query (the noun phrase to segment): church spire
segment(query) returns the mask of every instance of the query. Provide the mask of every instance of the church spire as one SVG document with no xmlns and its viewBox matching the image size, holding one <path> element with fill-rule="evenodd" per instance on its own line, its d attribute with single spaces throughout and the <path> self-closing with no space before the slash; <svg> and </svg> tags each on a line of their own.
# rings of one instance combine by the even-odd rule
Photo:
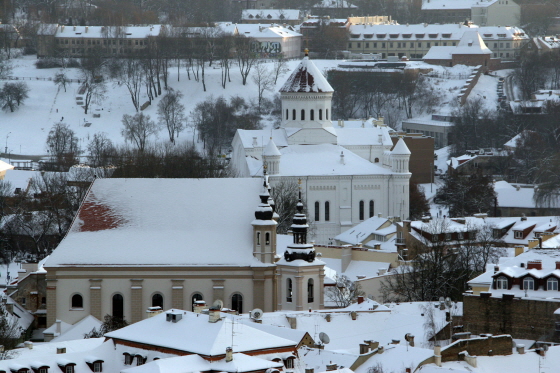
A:
<svg viewBox="0 0 560 373">
<path fill-rule="evenodd" d="M 315 259 L 316 253 L 313 245 L 307 243 L 307 236 L 309 225 L 308 225 L 306 216 L 303 211 L 304 207 L 302 202 L 301 179 L 298 181 L 299 187 L 299 198 L 296 207 L 297 211 L 294 215 L 291 227 L 293 235 L 293 243 L 289 245 L 284 255 L 285 260 L 289 262 L 300 259 L 309 262 L 313 262 Z"/>
<path fill-rule="evenodd" d="M 260 220 L 272 220 L 273 216 L 273 210 L 268 201 L 270 197 L 267 179 L 266 170 L 266 166 L 265 164 L 263 175 L 263 190 L 259 195 L 260 203 L 255 211 L 255 219 Z"/>
</svg>

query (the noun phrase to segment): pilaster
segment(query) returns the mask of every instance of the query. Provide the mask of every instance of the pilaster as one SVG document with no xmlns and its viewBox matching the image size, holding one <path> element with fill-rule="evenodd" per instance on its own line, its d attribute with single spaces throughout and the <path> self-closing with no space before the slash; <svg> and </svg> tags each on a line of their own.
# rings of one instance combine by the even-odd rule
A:
<svg viewBox="0 0 560 373">
<path fill-rule="evenodd" d="M 256 267 L 253 271 L 253 308 L 259 308 L 263 310 L 265 309 L 265 274 L 264 269 L 256 269 Z"/>
<path fill-rule="evenodd" d="M 212 279 L 213 287 L 213 302 L 219 299 L 223 301 L 224 305 L 224 307 L 227 307 L 227 303 L 225 297 L 224 299 L 225 293 L 225 288 L 224 290 L 225 284 L 225 280 L 223 279 Z"/>
<path fill-rule="evenodd" d="M 172 291 L 171 290 L 172 297 L 171 302 L 172 308 L 181 309 L 185 309 L 184 298 L 184 279 L 171 279 Z M 187 309 L 191 309 L 192 305 Z"/>
<path fill-rule="evenodd" d="M 300 311 L 303 310 L 303 293 L 307 294 L 307 291 L 304 292 L 303 285 L 303 276 L 299 275 L 298 274 L 295 278 L 296 282 L 294 290 L 295 291 L 296 307 L 296 311 Z"/>
<path fill-rule="evenodd" d="M 143 320 L 143 308 L 142 297 L 143 287 L 142 285 L 143 279 L 130 279 L 131 283 L 131 322 L 134 323 Z"/>
<path fill-rule="evenodd" d="M 102 316 L 103 318 L 102 311 L 102 300 L 101 296 L 102 284 L 102 279 L 90 279 L 90 294 L 89 298 L 90 310 L 90 314 L 98 319 L 98 320 L 103 321 Z"/>
<path fill-rule="evenodd" d="M 57 288 L 57 279 L 47 279 L 46 293 L 47 303 L 47 326 L 49 327 L 54 324 L 57 318 L 57 296 L 56 292 Z"/>
</svg>

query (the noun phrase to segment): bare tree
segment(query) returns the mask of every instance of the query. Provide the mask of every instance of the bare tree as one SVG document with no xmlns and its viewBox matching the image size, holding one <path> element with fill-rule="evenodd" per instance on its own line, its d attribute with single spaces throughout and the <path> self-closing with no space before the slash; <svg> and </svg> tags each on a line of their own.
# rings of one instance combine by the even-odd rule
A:
<svg viewBox="0 0 560 373">
<path fill-rule="evenodd" d="M 141 90 L 144 85 L 146 77 L 145 73 L 146 71 L 143 67 L 142 61 L 137 58 L 128 58 L 120 60 L 120 71 L 118 75 L 119 83 L 122 82 L 127 88 L 136 111 L 137 113 L 141 107 L 140 98 Z"/>
<path fill-rule="evenodd" d="M 236 58 L 239 68 L 242 79 L 242 84 L 246 85 L 248 76 L 252 68 L 257 61 L 258 56 L 253 50 L 253 45 L 256 41 L 254 39 L 243 36 L 235 36 L 235 54 Z"/>
<path fill-rule="evenodd" d="M 105 132 L 99 132 L 94 135 L 88 146 L 90 165 L 94 167 L 100 167 L 109 165 L 114 148 L 112 143 Z"/>
<path fill-rule="evenodd" d="M 124 128 L 120 131 L 126 141 L 134 143 L 140 152 L 144 151 L 149 137 L 156 134 L 158 130 L 158 127 L 155 122 L 151 120 L 150 116 L 142 113 L 138 113 L 133 116 L 127 114 L 123 115 L 122 121 Z"/>
<path fill-rule="evenodd" d="M 5 83 L 3 87 L 0 91 L 0 104 L 3 110 L 13 112 L 19 107 L 28 96 L 29 89 L 26 83 L 20 82 L 15 83 Z"/>
<path fill-rule="evenodd" d="M 271 71 L 267 68 L 263 62 L 257 63 L 253 72 L 253 82 L 257 85 L 258 99 L 258 109 L 260 113 L 262 110 L 262 105 L 264 92 L 272 90 L 274 87 L 274 77 Z"/>
<path fill-rule="evenodd" d="M 77 162 L 77 157 L 80 152 L 78 145 L 78 139 L 74 131 L 70 129 L 67 124 L 60 122 L 59 123 L 55 123 L 49 132 L 46 143 L 48 152 L 50 153 L 51 161 L 63 167 L 69 167 Z"/>
<path fill-rule="evenodd" d="M 106 61 L 104 57 L 104 51 L 99 47 L 95 47 L 85 56 L 82 59 L 80 71 L 81 71 L 81 80 L 84 82 L 78 93 L 84 95 L 84 113 L 87 114 L 90 106 L 93 101 L 99 103 L 105 99 L 106 87 L 103 78 L 103 72 Z"/>
<path fill-rule="evenodd" d="M 360 284 L 351 280 L 345 275 L 338 275 L 335 277 L 336 285 L 334 286 L 328 287 L 325 293 L 326 297 L 331 301 L 335 303 L 337 307 L 344 308 L 355 302 L 359 296 L 364 296 L 365 292 L 361 288 Z"/>
<path fill-rule="evenodd" d="M 58 84 L 59 90 L 61 87 L 64 88 L 65 93 L 66 91 L 67 85 L 70 84 L 70 79 L 67 78 L 66 74 L 65 74 L 62 72 L 55 74 L 53 81 L 57 86 Z"/>
<path fill-rule="evenodd" d="M 289 70 L 287 66 L 287 61 L 284 57 L 283 53 L 280 53 L 276 58 L 274 61 L 274 66 L 273 70 L 274 74 L 274 83 L 276 86 L 278 78 L 282 75 L 288 72 L 289 72 Z"/>
<path fill-rule="evenodd" d="M 6 56 L 2 53 L 0 53 L 0 79 L 5 79 L 10 75 L 12 71 L 12 67 L 11 60 Z"/>
<path fill-rule="evenodd" d="M 158 104 L 158 108 L 157 112 L 160 123 L 164 124 L 168 131 L 170 142 L 175 143 L 175 138 L 178 137 L 179 133 L 185 129 L 187 119 L 185 115 L 185 109 L 184 105 L 180 103 L 183 95 L 180 91 L 176 91 L 170 88 L 167 93 Z"/>
</svg>

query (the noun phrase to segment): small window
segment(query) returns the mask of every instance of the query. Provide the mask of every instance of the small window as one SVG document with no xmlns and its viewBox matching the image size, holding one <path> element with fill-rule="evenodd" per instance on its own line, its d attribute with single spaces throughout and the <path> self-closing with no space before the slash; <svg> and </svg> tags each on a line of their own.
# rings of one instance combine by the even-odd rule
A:
<svg viewBox="0 0 560 373">
<path fill-rule="evenodd" d="M 93 367 L 93 372 L 102 372 L 102 363 L 100 362 L 94 362 Z"/>
<path fill-rule="evenodd" d="M 270 245 L 270 233 L 268 232 L 266 233 L 265 234 L 265 243 L 266 245 Z"/>
<path fill-rule="evenodd" d="M 136 365 L 139 366 L 143 365 L 145 360 L 144 359 L 141 355 L 136 355 Z"/>
<path fill-rule="evenodd" d="M 39 369 L 39 373 L 48 373 L 48 368 L 44 367 L 43 367 Z"/>
<path fill-rule="evenodd" d="M 74 366 L 72 365 L 67 365 L 65 368 L 65 373 L 74 373 Z"/>
<path fill-rule="evenodd" d="M 432 237 L 432 242 L 438 242 L 439 240 L 438 234 L 433 234 Z"/>
<path fill-rule="evenodd" d="M 243 297 L 241 294 L 237 293 L 234 293 L 231 299 L 232 304 L 231 309 L 238 312 L 240 314 L 242 313 L 243 309 Z"/>
<path fill-rule="evenodd" d="M 292 280 L 293 279 L 289 278 L 287 280 L 287 285 L 286 292 L 287 290 L 286 301 L 289 303 L 291 303 L 293 299 L 293 295 Z"/>
<path fill-rule="evenodd" d="M 310 111 L 310 120 L 312 120 L 313 122 L 314 118 L 314 111 L 312 108 Z"/>
<path fill-rule="evenodd" d="M 362 199 L 359 203 L 359 220 L 364 220 L 364 202 Z"/>
<path fill-rule="evenodd" d="M 294 367 L 294 357 L 291 357 L 285 360 L 285 367 L 288 369 L 293 369 Z"/>
<path fill-rule="evenodd" d="M 309 279 L 308 282 L 307 290 L 308 294 L 308 303 L 313 303 L 314 301 L 314 283 L 313 279 Z"/>
<path fill-rule="evenodd" d="M 514 238 L 517 239 L 523 239 L 523 231 L 514 231 Z"/>
<path fill-rule="evenodd" d="M 131 365 L 132 363 L 133 357 L 128 353 L 124 353 L 125 359 L 125 360 L 124 364 L 127 365 Z"/>
<path fill-rule="evenodd" d="M 290 119 L 289 118 L 289 111 L 290 110 L 286 109 L 286 120 Z"/>
<path fill-rule="evenodd" d="M 531 277 L 525 277 L 523 280 L 523 290 L 534 290 L 534 279 Z"/>
<path fill-rule="evenodd" d="M 327 201 L 325 203 L 325 221 L 330 221 L 330 203 L 331 202 Z"/>
<path fill-rule="evenodd" d="M 301 120 L 305 120 L 305 110 L 303 109 L 301 109 Z"/>
<path fill-rule="evenodd" d="M 501 276 L 496 279 L 496 289 L 508 289 L 508 281 L 506 277 L 502 276 Z"/>
<path fill-rule="evenodd" d="M 458 232 L 458 240 L 463 240 L 464 238 L 464 236 L 463 232 Z"/>
<path fill-rule="evenodd" d="M 330 110 L 326 109 L 326 120 L 329 120 L 329 111 Z"/>
<path fill-rule="evenodd" d="M 296 111 L 297 110 L 293 109 L 292 114 L 292 120 L 294 120 L 295 122 L 296 118 Z"/>
<path fill-rule="evenodd" d="M 447 241 L 451 241 L 452 237 L 452 234 L 450 233 L 445 233 L 445 240 Z"/>
<path fill-rule="evenodd" d="M 314 215 L 315 221 L 319 221 L 320 219 L 320 204 L 317 200 L 314 205 Z"/>
<path fill-rule="evenodd" d="M 558 281 L 556 278 L 552 278 L 552 277 L 547 280 L 547 290 L 552 291 L 558 291 Z"/>
<path fill-rule="evenodd" d="M 163 297 L 161 294 L 157 293 L 152 296 L 152 307 L 160 307 L 163 311 Z"/>
<path fill-rule="evenodd" d="M 319 109 L 319 120 L 320 120 L 324 119 L 321 117 L 323 116 L 322 113 L 322 109 Z"/>
<path fill-rule="evenodd" d="M 256 242 L 257 246 L 260 246 L 260 238 L 261 232 L 257 232 L 256 235 Z"/>
<path fill-rule="evenodd" d="M 370 218 L 374 216 L 374 202 L 375 201 L 371 200 L 369 202 L 369 216 Z"/>
</svg>

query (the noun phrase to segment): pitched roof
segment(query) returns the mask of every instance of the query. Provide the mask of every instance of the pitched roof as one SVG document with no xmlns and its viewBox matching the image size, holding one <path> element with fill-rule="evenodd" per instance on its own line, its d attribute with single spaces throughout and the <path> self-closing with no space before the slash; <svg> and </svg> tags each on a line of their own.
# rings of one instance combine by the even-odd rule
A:
<svg viewBox="0 0 560 373">
<path fill-rule="evenodd" d="M 334 92 L 334 90 L 327 80 L 313 62 L 306 56 L 292 73 L 280 90 L 280 92 L 284 92 L 288 93 L 292 92 L 311 92 L 315 93 L 328 92 Z"/>
<path fill-rule="evenodd" d="M 280 156 L 281 154 L 273 140 L 272 137 L 271 137 L 267 145 L 264 150 L 263 155 L 268 156 Z"/>
<path fill-rule="evenodd" d="M 96 179 L 88 193 L 69 232 L 47 261 L 45 267 L 76 266 L 107 265 L 152 266 L 156 265 L 199 266 L 232 265 L 237 266 L 264 265 L 252 256 L 252 233 L 251 222 L 254 218 L 254 211 L 259 202 L 258 196 L 262 188 L 261 179 L 230 178 L 226 179 Z M 215 228 L 218 222 L 221 229 Z M 205 246 L 205 250 L 198 249 Z"/>
<path fill-rule="evenodd" d="M 400 138 L 391 152 L 394 155 L 410 155 L 411 153 L 408 147 L 404 141 L 403 138 Z"/>
</svg>

